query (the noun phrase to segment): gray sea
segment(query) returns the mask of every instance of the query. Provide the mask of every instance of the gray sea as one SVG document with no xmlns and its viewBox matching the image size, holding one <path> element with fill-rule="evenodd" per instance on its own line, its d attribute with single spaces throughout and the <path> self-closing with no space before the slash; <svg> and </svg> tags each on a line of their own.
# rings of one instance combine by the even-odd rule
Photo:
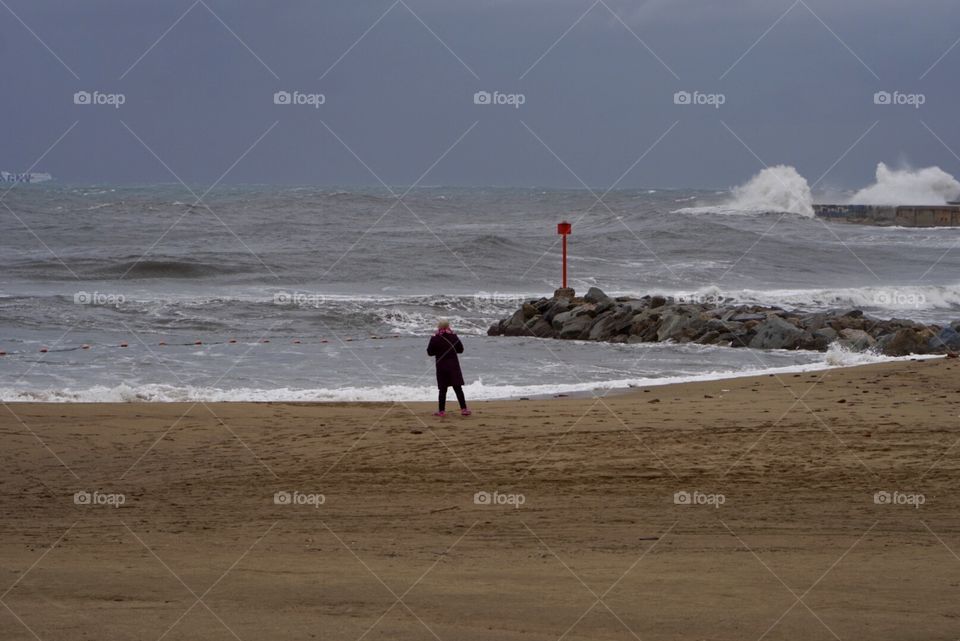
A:
<svg viewBox="0 0 960 641">
<path fill-rule="evenodd" d="M 771 352 L 692 345 L 619 345 L 485 336 L 486 327 L 514 310 L 524 298 L 550 295 L 560 282 L 560 249 L 555 223 L 570 220 L 570 284 L 581 292 L 594 285 L 613 295 L 660 293 L 698 300 L 723 297 L 803 309 L 858 308 L 881 317 L 951 320 L 960 319 L 960 229 L 913 229 L 852 226 L 791 213 L 737 208 L 730 192 L 652 189 L 612 191 L 600 202 L 587 190 L 417 187 L 400 199 L 385 189 L 254 186 L 220 187 L 200 204 L 182 185 L 73 186 L 50 183 L 17 186 L 6 195 L 0 246 L 0 384 L 0 400 L 426 400 L 434 398 L 433 370 L 424 348 L 437 316 L 448 317 L 467 347 L 462 362 L 472 399 L 541 395 L 861 362 L 879 357 L 841 353 Z"/>
</svg>

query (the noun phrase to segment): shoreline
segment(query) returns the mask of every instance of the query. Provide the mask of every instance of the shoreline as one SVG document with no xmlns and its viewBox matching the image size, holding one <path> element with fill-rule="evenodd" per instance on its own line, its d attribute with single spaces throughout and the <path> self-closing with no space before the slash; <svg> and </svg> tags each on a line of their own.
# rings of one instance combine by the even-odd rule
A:
<svg viewBox="0 0 960 641">
<path fill-rule="evenodd" d="M 947 358 L 940 354 L 912 355 L 895 357 L 843 351 L 835 355 L 841 359 L 877 359 L 860 362 L 834 364 L 830 362 L 831 353 L 827 352 L 822 362 L 809 363 L 735 372 L 713 372 L 683 376 L 655 378 L 621 379 L 591 383 L 559 383 L 553 386 L 553 391 L 514 394 L 500 397 L 490 397 L 471 400 L 470 385 L 481 385 L 482 381 L 472 382 L 465 386 L 470 404 L 530 399 L 541 400 L 559 397 L 584 398 L 627 394 L 636 389 L 731 380 L 770 375 L 783 375 L 862 367 L 887 363 L 934 360 Z M 135 399 L 119 401 L 109 400 L 78 400 L 74 398 L 52 399 L 32 399 L 0 400 L 0 403 L 14 405 L 45 404 L 63 405 L 78 404 L 85 405 L 108 404 L 128 405 L 191 403 L 269 404 L 274 403 L 306 404 L 343 403 L 372 404 L 393 402 L 405 404 L 427 402 L 436 391 L 433 385 L 424 385 L 426 398 L 373 400 L 335 399 L 296 399 L 290 400 L 282 398 L 213 400 L 197 398 L 173 399 Z M 314 390 L 287 390 L 295 394 L 311 394 Z M 255 390 L 260 393 L 270 393 L 278 390 Z M 85 394 L 92 390 L 84 390 L 70 394 Z M 619 385 L 610 385 L 622 381 L 629 381 Z M 30 391 L 30 394 L 50 393 Z M 584 386 L 590 389 L 576 389 Z"/>
</svg>

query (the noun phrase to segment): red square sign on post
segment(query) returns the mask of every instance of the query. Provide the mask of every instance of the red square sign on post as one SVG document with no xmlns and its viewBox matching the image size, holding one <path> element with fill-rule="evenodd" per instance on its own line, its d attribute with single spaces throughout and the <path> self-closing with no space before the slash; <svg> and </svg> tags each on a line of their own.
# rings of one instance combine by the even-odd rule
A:
<svg viewBox="0 0 960 641">
<path fill-rule="evenodd" d="M 572 225 L 567 222 L 562 222 L 558 224 L 558 228 L 557 233 L 562 235 L 566 235 L 572 233 Z"/>
</svg>

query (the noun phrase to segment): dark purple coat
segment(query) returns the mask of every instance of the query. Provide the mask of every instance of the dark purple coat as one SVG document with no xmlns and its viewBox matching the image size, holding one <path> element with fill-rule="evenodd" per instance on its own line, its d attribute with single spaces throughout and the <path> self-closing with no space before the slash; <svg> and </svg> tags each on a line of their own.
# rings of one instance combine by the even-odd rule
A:
<svg viewBox="0 0 960 641">
<path fill-rule="evenodd" d="M 428 355 L 436 357 L 436 372 L 438 387 L 442 389 L 451 386 L 463 386 L 464 382 L 457 354 L 463 353 L 464 348 L 456 333 L 441 333 L 432 336 L 427 348 Z"/>
</svg>

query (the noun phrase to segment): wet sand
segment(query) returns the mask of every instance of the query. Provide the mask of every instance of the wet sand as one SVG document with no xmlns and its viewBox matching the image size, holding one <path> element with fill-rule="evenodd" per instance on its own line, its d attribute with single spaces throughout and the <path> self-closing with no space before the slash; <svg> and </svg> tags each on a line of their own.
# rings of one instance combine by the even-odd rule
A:
<svg viewBox="0 0 960 641">
<path fill-rule="evenodd" d="M 476 403 L 473 417 L 432 418 L 429 404 L 15 404 L 0 409 L 3 442 L 0 478 L 0 640 L 371 639 L 514 640 L 553 639 L 782 639 L 957 640 L 960 634 L 960 361 L 940 359 L 806 373 L 665 386 L 597 399 L 562 399 Z"/>
</svg>

